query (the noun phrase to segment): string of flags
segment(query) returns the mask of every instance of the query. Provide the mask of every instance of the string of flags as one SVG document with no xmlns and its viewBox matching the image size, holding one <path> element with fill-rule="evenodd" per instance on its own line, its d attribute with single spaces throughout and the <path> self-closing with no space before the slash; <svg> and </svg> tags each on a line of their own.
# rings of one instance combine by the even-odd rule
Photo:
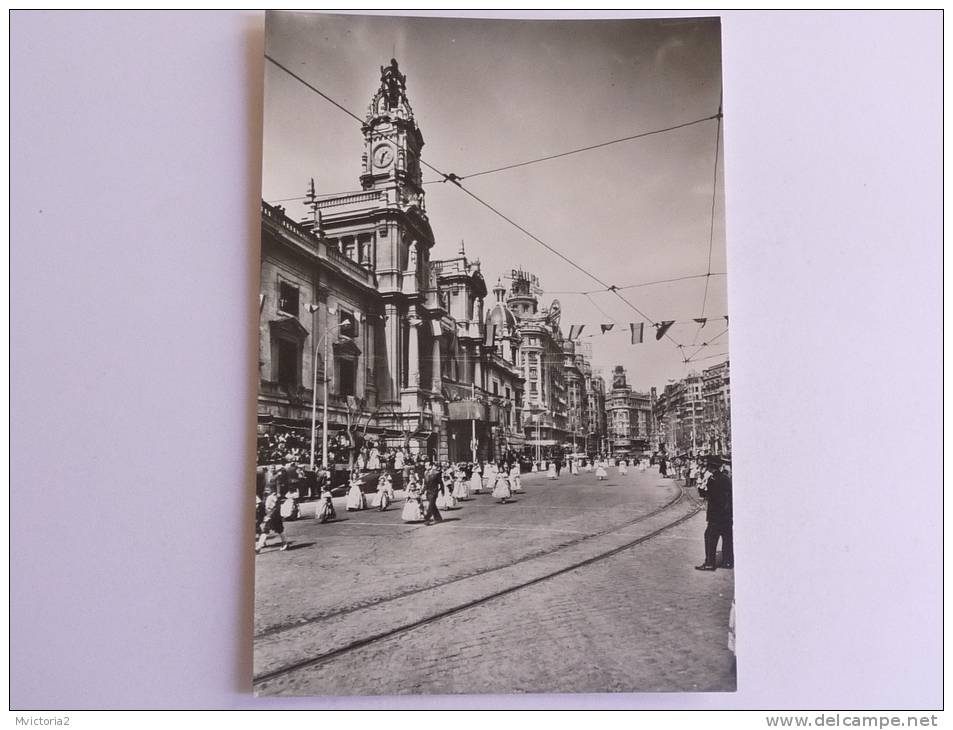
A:
<svg viewBox="0 0 953 730">
<path fill-rule="evenodd" d="M 708 317 L 696 318 L 689 320 L 667 320 L 651 324 L 655 329 L 655 340 L 661 340 L 673 325 L 681 323 L 693 322 L 700 325 L 703 329 L 708 322 L 723 319 L 727 325 L 729 316 L 725 316 L 712 318 Z M 644 340 L 645 322 L 629 323 L 630 337 L 631 344 L 641 344 Z M 588 325 L 584 324 L 570 325 L 568 339 L 577 340 L 581 338 L 585 329 Z M 600 332 L 586 335 L 590 337 L 607 334 L 614 329 L 616 323 L 599 323 Z"/>
</svg>

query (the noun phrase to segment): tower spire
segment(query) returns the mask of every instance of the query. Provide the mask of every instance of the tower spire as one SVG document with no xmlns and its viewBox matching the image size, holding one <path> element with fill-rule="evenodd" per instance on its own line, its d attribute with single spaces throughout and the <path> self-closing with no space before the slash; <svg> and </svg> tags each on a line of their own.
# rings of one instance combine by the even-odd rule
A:
<svg viewBox="0 0 953 730">
<path fill-rule="evenodd" d="M 369 105 L 362 129 L 365 139 L 365 151 L 363 157 L 363 170 L 360 178 L 362 189 L 397 188 L 397 201 L 403 205 L 415 205 L 423 211 L 424 206 L 420 158 L 423 138 L 417 125 L 406 92 L 407 78 L 400 70 L 397 60 L 392 58 L 389 65 L 380 67 L 380 84 Z"/>
</svg>

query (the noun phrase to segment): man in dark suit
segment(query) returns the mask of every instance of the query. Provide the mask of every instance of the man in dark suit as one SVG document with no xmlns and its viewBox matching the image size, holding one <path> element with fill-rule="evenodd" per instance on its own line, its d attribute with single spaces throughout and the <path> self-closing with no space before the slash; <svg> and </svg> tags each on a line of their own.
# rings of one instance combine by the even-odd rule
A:
<svg viewBox="0 0 953 730">
<path fill-rule="evenodd" d="M 719 537 L 722 543 L 722 568 L 733 569 L 733 527 L 732 504 L 732 485 L 730 476 L 723 469 L 724 461 L 719 457 L 713 456 L 706 459 L 711 474 L 706 483 L 707 499 L 707 526 L 704 534 L 705 560 L 703 564 L 695 566 L 697 570 L 708 571 L 716 571 L 716 554 Z"/>
<path fill-rule="evenodd" d="M 426 526 L 431 525 L 433 520 L 437 522 L 442 521 L 442 517 L 439 512 L 436 505 L 436 500 L 442 484 L 442 478 L 441 471 L 431 462 L 427 462 L 424 478 L 424 487 L 428 502 L 428 508 L 424 518 Z"/>
</svg>

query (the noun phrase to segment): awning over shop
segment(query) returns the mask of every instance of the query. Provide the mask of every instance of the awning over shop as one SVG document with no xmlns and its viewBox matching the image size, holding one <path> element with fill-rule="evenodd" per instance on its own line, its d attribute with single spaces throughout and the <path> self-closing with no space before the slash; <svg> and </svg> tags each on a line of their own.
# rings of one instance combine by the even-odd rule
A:
<svg viewBox="0 0 953 730">
<path fill-rule="evenodd" d="M 525 445 L 532 446 L 557 446 L 557 441 L 553 439 L 543 439 L 537 440 L 529 440 L 525 442 Z"/>
<path fill-rule="evenodd" d="M 473 420 L 477 420 L 481 421 L 486 420 L 486 410 L 485 405 L 475 400 L 466 399 L 468 400 L 451 401 L 448 405 L 449 420 L 454 421 Z"/>
</svg>

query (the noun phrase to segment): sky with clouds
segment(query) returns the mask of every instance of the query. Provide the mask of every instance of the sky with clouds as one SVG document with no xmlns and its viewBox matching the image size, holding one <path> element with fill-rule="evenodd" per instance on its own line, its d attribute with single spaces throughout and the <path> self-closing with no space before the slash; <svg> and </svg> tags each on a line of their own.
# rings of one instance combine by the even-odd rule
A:
<svg viewBox="0 0 953 730">
<path fill-rule="evenodd" d="M 407 79 L 407 93 L 425 142 L 423 158 L 441 170 L 462 175 L 688 122 L 717 113 L 721 90 L 720 26 L 717 18 L 659 20 L 504 20 L 394 17 L 271 12 L 267 15 L 266 52 L 362 119 L 379 82 L 380 68 L 395 57 Z M 711 237 L 711 272 L 726 273 L 722 155 L 715 174 L 717 121 L 710 120 L 677 130 L 465 181 L 474 193 L 605 282 L 619 286 L 707 273 Z M 700 350 L 696 346 L 725 331 L 726 276 L 710 276 L 705 315 L 714 319 L 701 330 L 695 323 L 676 324 L 669 332 L 684 350 L 667 338 L 657 342 L 647 324 L 644 344 L 629 345 L 628 323 L 644 319 L 609 291 L 587 297 L 574 293 L 603 287 L 448 183 L 426 184 L 427 210 L 437 240 L 431 258 L 453 257 L 464 240 L 468 255 L 479 259 L 488 283 L 518 265 L 537 274 L 544 289 L 543 304 L 559 298 L 565 334 L 571 324 L 586 324 L 585 336 L 601 322 L 617 322 L 611 334 L 590 338 L 594 366 L 608 377 L 616 363 L 627 367 L 630 382 L 641 391 L 719 362 L 728 349 L 728 334 Z M 262 197 L 269 202 L 301 196 L 312 176 L 320 193 L 358 190 L 363 139 L 358 123 L 273 64 L 266 62 Z M 624 295 L 652 320 L 690 320 L 702 315 L 706 278 L 627 289 Z M 283 202 L 292 217 L 304 217 L 303 202 Z M 698 361 L 684 365 L 682 352 L 697 353 Z M 425 169 L 424 180 L 437 178 Z"/>
</svg>

